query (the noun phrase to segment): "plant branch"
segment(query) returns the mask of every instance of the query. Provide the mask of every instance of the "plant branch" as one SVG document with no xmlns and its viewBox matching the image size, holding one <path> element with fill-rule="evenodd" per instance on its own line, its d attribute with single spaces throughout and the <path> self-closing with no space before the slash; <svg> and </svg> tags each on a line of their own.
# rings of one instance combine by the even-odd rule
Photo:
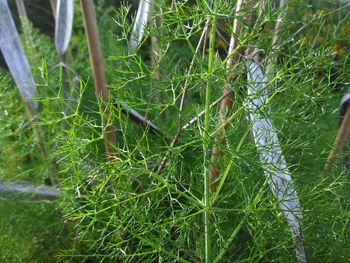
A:
<svg viewBox="0 0 350 263">
<path fill-rule="evenodd" d="M 217 20 L 218 1 L 214 1 L 214 10 L 211 24 L 211 28 L 209 48 L 208 69 L 208 73 L 206 93 L 205 100 L 205 116 L 203 136 L 203 156 L 204 154 L 203 162 L 204 172 L 203 170 L 204 183 L 203 196 L 205 209 L 204 214 L 204 231 L 205 253 L 205 262 L 208 263 L 212 262 L 211 229 L 210 222 L 212 210 L 211 209 L 210 180 L 209 159 L 209 136 L 210 106 L 212 83 L 213 74 L 214 66 L 214 53 L 216 34 L 215 36 Z"/>
<path fill-rule="evenodd" d="M 173 147 L 177 142 L 179 138 L 180 133 L 182 129 L 182 115 L 184 108 L 184 104 L 189 84 L 189 78 L 186 78 L 180 101 L 179 112 L 178 123 L 178 127 L 176 132 L 171 142 L 170 147 Z M 196 58 L 196 57 L 203 42 L 208 29 L 209 21 L 210 20 L 208 20 L 203 30 L 200 38 L 196 48 L 194 56 L 190 64 L 189 68 L 187 72 L 187 77 L 188 75 L 189 77 L 192 72 Z M 160 174 L 166 165 L 167 164 L 170 152 L 167 152 L 165 156 L 163 158 L 160 165 L 155 173 Z"/>
<path fill-rule="evenodd" d="M 195 122 L 201 117 L 205 114 L 205 110 L 203 110 L 196 116 L 191 119 L 191 120 L 181 127 L 181 131 L 185 130 L 191 125 Z M 231 94 L 231 90 L 230 92 L 225 93 L 217 99 L 212 103 L 210 105 L 210 109 L 211 109 L 219 103 L 228 96 L 232 95 Z"/>
</svg>

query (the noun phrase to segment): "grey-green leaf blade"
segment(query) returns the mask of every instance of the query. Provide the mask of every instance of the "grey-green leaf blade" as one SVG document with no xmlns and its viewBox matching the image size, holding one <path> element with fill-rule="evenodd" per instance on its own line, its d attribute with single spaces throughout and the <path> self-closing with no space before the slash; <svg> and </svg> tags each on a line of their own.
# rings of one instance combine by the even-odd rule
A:
<svg viewBox="0 0 350 263">
<path fill-rule="evenodd" d="M 57 50 L 60 55 L 63 55 L 67 50 L 71 37 L 73 24 L 74 10 L 74 1 L 72 0 L 58 0 L 57 3 L 57 10 L 55 26 L 55 45 Z"/>
<path fill-rule="evenodd" d="M 42 186 L 38 186 L 28 182 L 10 182 L 0 181 L 0 197 L 9 197 L 13 196 L 25 198 L 28 198 L 36 200 L 40 199 L 53 200 L 58 198 L 60 193 L 60 191 L 53 187 L 46 186 L 40 185 Z"/>
<path fill-rule="evenodd" d="M 137 12 L 137 13 L 132 31 L 130 39 L 130 48 L 129 50 L 131 54 L 136 52 L 136 51 L 142 40 L 145 28 L 149 20 L 151 9 L 152 4 L 152 0 L 140 0 L 139 6 Z"/>
<path fill-rule="evenodd" d="M 34 78 L 31 71 L 28 61 L 25 54 L 13 19 L 8 5 L 6 0 L 0 0 L 0 48 L 2 52 L 9 69 L 13 77 L 22 97 L 26 102 L 35 115 L 38 113 L 38 103 L 35 99 L 37 91 Z"/>
<path fill-rule="evenodd" d="M 303 242 L 302 228 L 301 227 L 302 213 L 299 199 L 296 191 L 293 185 L 293 181 L 280 145 L 279 140 L 268 114 L 267 104 L 269 93 L 266 86 L 269 80 L 259 64 L 252 60 L 248 60 L 247 64 L 248 72 L 248 96 L 250 103 L 249 108 L 252 125 L 252 131 L 256 146 L 265 176 L 267 177 L 271 190 L 278 200 L 280 209 L 282 210 L 290 228 L 295 246 L 296 255 L 299 263 L 306 263 L 306 257 Z"/>
</svg>

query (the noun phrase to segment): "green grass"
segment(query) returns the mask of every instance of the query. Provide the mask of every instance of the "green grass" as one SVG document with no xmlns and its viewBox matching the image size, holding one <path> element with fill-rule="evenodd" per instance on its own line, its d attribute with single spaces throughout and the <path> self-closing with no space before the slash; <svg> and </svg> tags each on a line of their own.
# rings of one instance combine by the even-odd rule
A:
<svg viewBox="0 0 350 263">
<path fill-rule="evenodd" d="M 56 203 L 39 203 L 25 202 L 18 200 L 5 200 L 1 199 L 0 207 L 0 211 L 2 215 L 0 221 L 0 240 L 1 244 L 0 251 L 0 261 L 5 262 L 57 262 L 57 255 L 64 249 L 68 247 L 71 241 L 68 237 L 69 232 L 63 221 L 62 214 L 58 208 Z"/>
</svg>

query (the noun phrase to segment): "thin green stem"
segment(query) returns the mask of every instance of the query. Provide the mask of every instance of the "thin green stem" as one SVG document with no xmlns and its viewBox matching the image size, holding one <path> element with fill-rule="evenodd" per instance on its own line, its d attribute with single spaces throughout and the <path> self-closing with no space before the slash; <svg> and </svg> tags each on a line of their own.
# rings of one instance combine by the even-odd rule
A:
<svg viewBox="0 0 350 263">
<path fill-rule="evenodd" d="M 211 240 L 210 221 L 211 213 L 210 190 L 209 167 L 209 119 L 210 107 L 212 82 L 214 58 L 215 36 L 215 32 L 217 20 L 216 14 L 218 7 L 217 1 L 214 1 L 214 11 L 212 21 L 210 39 L 209 53 L 208 70 L 208 74 L 206 94 L 205 107 L 205 118 L 204 141 L 203 147 L 204 149 L 204 202 L 205 210 L 204 215 L 205 255 L 205 262 L 207 263 L 211 262 Z"/>
</svg>

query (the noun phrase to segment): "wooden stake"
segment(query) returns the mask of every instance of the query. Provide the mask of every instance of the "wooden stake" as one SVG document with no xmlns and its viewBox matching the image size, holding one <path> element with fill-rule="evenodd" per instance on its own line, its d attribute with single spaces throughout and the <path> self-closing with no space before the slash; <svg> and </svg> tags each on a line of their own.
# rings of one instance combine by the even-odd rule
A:
<svg viewBox="0 0 350 263">
<path fill-rule="evenodd" d="M 56 13 L 57 9 L 56 11 L 57 7 L 57 0 L 50 0 L 52 11 L 54 18 L 56 18 L 56 15 L 57 11 Z"/>
<path fill-rule="evenodd" d="M 210 187 L 212 191 L 216 190 L 219 183 L 220 171 L 220 166 L 219 161 L 224 154 L 219 148 L 218 146 L 213 146 L 212 150 L 211 161 L 211 167 L 209 176 L 211 183 Z M 223 92 L 224 99 L 221 101 L 220 114 L 220 124 L 225 122 L 225 120 L 230 114 L 232 112 L 233 104 L 232 96 L 227 94 L 231 94 L 231 87 L 229 83 L 235 79 L 230 74 L 227 78 L 227 83 L 224 85 Z M 236 19 L 234 19 L 233 24 L 233 30 L 230 42 L 229 48 L 228 57 L 230 57 L 227 61 L 226 68 L 229 69 L 236 63 L 239 57 L 237 53 L 232 56 L 230 55 L 235 49 L 237 45 L 237 41 L 236 37 L 240 30 L 239 21 Z M 229 124 L 227 124 L 222 132 L 220 132 L 216 142 L 224 146 L 225 142 L 225 133 L 229 128 Z M 236 6 L 236 14 L 240 12 L 242 5 L 244 0 L 238 0 Z"/>
<path fill-rule="evenodd" d="M 28 19 L 25 7 L 23 0 L 16 0 L 17 9 L 18 9 L 19 16 L 23 18 Z"/>
<path fill-rule="evenodd" d="M 333 147 L 327 159 L 325 166 L 325 170 L 327 171 L 331 171 L 334 166 L 334 164 L 338 158 L 340 153 L 342 152 L 344 146 L 346 141 L 350 134 L 350 107 L 348 107 L 345 114 L 344 118 L 337 133 L 336 138 L 334 142 Z"/>
<path fill-rule="evenodd" d="M 92 67 L 95 89 L 97 100 L 102 110 L 103 134 L 105 141 L 105 152 L 110 156 L 113 152 L 112 145 L 116 145 L 117 141 L 116 133 L 112 125 L 108 123 L 110 114 L 107 105 L 109 98 L 109 91 L 108 91 L 104 65 L 104 61 L 100 44 L 99 36 L 95 11 L 94 4 L 92 0 L 80 0 L 80 5 L 82 10 L 84 21 L 84 25 L 86 33 L 88 45 L 90 59 L 90 63 Z"/>
<path fill-rule="evenodd" d="M 155 1 L 152 1 L 151 14 L 152 14 L 151 21 L 155 28 L 156 35 L 155 36 L 151 36 L 151 61 L 152 69 L 154 70 L 155 78 L 156 80 L 160 80 L 161 76 L 161 74 L 160 70 L 157 66 L 160 60 L 160 52 L 161 52 L 158 39 L 161 35 L 160 26 L 160 18 L 154 15 L 159 14 L 160 14 L 161 10 L 157 7 Z"/>
</svg>

